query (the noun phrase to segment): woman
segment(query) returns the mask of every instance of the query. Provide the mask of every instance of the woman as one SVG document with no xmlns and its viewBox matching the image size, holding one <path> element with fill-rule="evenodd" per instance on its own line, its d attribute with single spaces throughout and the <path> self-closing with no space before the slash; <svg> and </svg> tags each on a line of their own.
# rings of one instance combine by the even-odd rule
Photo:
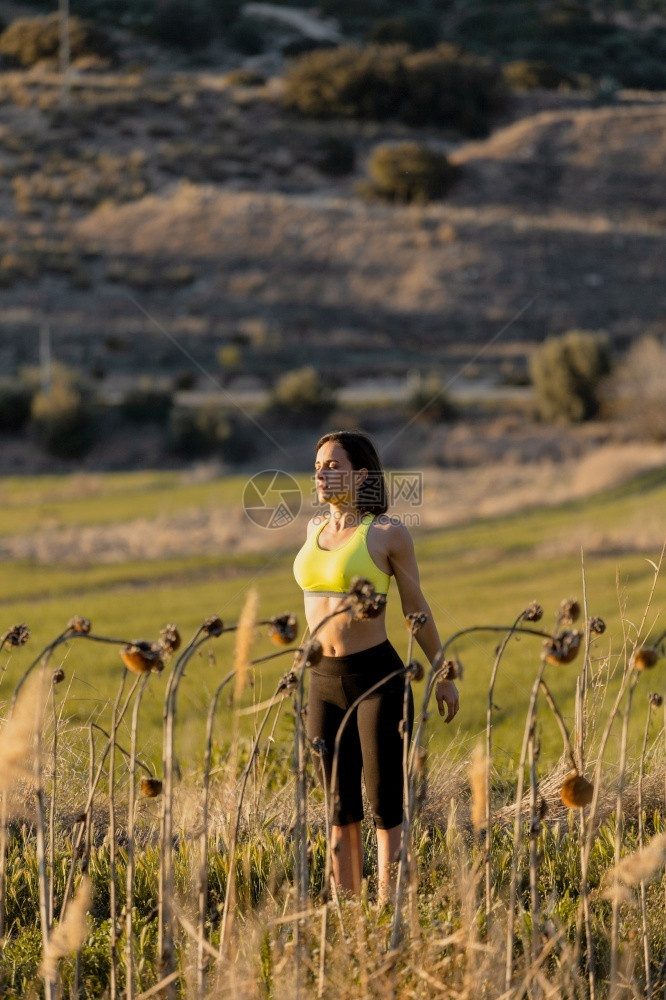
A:
<svg viewBox="0 0 666 1000">
<path fill-rule="evenodd" d="M 358 431 L 338 431 L 323 436 L 316 445 L 315 482 L 318 501 L 329 504 L 327 516 L 315 515 L 308 524 L 307 537 L 294 562 L 294 576 L 304 592 L 305 613 L 310 631 L 335 610 L 356 575 L 370 580 L 378 594 L 387 594 L 392 575 L 396 580 L 404 615 L 424 611 L 428 620 L 415 636 L 431 664 L 442 647 L 429 608 L 421 590 L 412 540 L 405 525 L 387 516 L 386 484 L 381 463 L 372 439 Z M 381 903 L 392 897 L 396 856 L 399 851 L 403 806 L 402 741 L 399 728 L 403 715 L 404 681 L 400 675 L 363 700 L 344 729 L 340 745 L 336 804 L 331 834 L 334 877 L 341 888 L 356 894 L 360 888 L 363 864 L 361 821 L 363 814 L 361 782 L 362 771 L 377 830 L 378 856 L 378 899 Z M 347 612 L 334 616 L 316 633 L 323 646 L 323 658 L 311 672 L 308 707 L 308 739 L 323 741 L 322 763 L 329 783 L 335 735 L 348 706 L 381 678 L 402 667 L 402 659 L 387 638 L 384 609 L 378 616 L 358 621 Z M 454 682 L 440 679 L 435 690 L 439 712 L 449 723 L 459 710 L 458 694 Z M 410 733 L 413 720 L 413 704 L 410 691 Z"/>
</svg>

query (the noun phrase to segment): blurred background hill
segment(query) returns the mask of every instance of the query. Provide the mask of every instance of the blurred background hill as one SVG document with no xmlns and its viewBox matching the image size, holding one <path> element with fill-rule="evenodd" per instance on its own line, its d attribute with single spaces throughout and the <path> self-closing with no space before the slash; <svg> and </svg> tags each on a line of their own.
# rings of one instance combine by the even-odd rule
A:
<svg viewBox="0 0 666 1000">
<path fill-rule="evenodd" d="M 177 466 L 199 459 L 227 468 L 309 466 L 312 437 L 324 426 L 363 426 L 377 436 L 389 463 L 452 467 L 568 460 L 602 446 L 646 451 L 646 465 L 662 462 L 665 312 L 666 2 L 522 2 L 326 0 L 312 7 L 217 0 L 72 0 L 66 22 L 54 3 L 4 4 L 0 51 L 0 465 L 3 472 Z"/>
</svg>

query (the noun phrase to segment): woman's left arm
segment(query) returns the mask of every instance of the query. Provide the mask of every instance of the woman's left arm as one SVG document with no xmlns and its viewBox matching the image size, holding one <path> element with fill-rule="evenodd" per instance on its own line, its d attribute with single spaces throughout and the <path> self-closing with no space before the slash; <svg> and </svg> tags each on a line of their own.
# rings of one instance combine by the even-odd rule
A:
<svg viewBox="0 0 666 1000">
<path fill-rule="evenodd" d="M 418 568 L 412 538 L 405 524 L 392 525 L 388 535 L 388 555 L 398 588 L 404 616 L 417 612 L 427 614 L 427 621 L 414 635 L 431 665 L 441 650 L 441 643 L 430 608 L 421 590 Z M 450 722 L 459 711 L 459 697 L 457 689 L 453 681 L 439 679 L 435 692 L 440 716 L 446 715 L 445 722 Z"/>
</svg>

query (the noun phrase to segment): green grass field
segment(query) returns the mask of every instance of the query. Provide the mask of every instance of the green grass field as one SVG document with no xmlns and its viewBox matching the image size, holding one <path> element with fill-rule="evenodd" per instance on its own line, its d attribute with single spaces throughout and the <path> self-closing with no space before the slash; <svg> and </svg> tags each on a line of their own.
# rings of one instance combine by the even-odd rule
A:
<svg viewBox="0 0 666 1000">
<path fill-rule="evenodd" d="M 296 613 L 303 628 L 301 597 L 290 571 L 295 549 L 282 550 L 277 546 L 264 554 L 228 555 L 223 552 L 103 565 L 58 566 L 4 561 L 0 567 L 0 628 L 25 620 L 33 631 L 26 648 L 2 655 L 2 694 L 7 699 L 19 675 L 41 648 L 63 630 L 74 613 L 91 618 L 96 634 L 126 638 L 155 638 L 166 622 L 175 622 L 186 639 L 207 615 L 215 613 L 230 623 L 238 618 L 248 587 L 258 586 L 262 618 L 288 610 Z M 423 586 L 443 640 L 458 630 L 480 625 L 509 625 L 533 598 L 544 606 L 543 628 L 550 629 L 561 599 L 583 596 L 581 556 L 571 556 L 568 536 L 584 537 L 586 527 L 598 531 L 661 517 L 666 509 L 666 474 L 651 474 L 588 500 L 430 532 L 413 531 Z M 195 485 L 176 472 L 6 479 L 0 489 L 0 537 L 32 532 L 45 522 L 62 525 L 98 525 L 174 514 L 190 508 L 216 506 L 237 510 L 246 478 L 234 477 Z M 638 551 L 626 544 L 625 550 L 584 556 L 588 611 L 605 619 L 609 630 L 593 643 L 594 662 L 608 659 L 610 670 L 618 673 L 642 623 L 660 551 Z M 77 725 L 107 713 L 123 669 L 116 649 L 78 640 L 58 649 L 52 665 L 63 665 L 67 674 L 65 714 Z M 430 728 L 435 748 L 467 752 L 484 728 L 488 681 L 498 635 L 479 633 L 460 640 L 454 648 L 466 668 L 460 685 L 462 710 L 451 729 L 433 715 Z M 525 637 L 513 640 L 505 656 L 496 687 L 495 749 L 509 761 L 519 747 L 530 685 L 539 662 L 540 640 Z M 208 645 L 215 658 L 203 653 L 189 666 L 179 701 L 179 736 L 182 756 L 198 760 L 208 697 L 233 660 L 233 639 L 225 637 Z M 152 677 L 144 700 L 142 727 L 144 755 L 157 759 L 165 676 Z M 549 669 L 549 684 L 570 723 L 578 663 Z M 259 669 L 246 699 L 267 699 L 281 673 L 291 665 L 290 654 Z M 640 635 L 644 638 L 664 628 L 665 587 L 662 573 Z M 407 652 L 407 637 L 394 584 L 387 615 L 388 634 L 399 652 Z M 558 756 L 561 743 L 555 724 L 544 718 L 542 736 L 544 758 Z M 275 651 L 262 630 L 258 630 L 256 656 Z M 663 665 L 638 688 L 663 687 Z M 220 741 L 229 730 L 228 713 L 220 706 Z M 308 477 L 304 475 L 300 486 L 307 490 Z M 546 549 L 554 554 L 546 558 L 538 554 Z"/>
</svg>

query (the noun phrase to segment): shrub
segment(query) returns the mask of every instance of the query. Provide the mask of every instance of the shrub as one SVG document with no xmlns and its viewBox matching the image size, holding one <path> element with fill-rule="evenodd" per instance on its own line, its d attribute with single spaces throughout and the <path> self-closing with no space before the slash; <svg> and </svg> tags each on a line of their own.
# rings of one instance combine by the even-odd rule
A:
<svg viewBox="0 0 666 1000">
<path fill-rule="evenodd" d="M 381 145 L 374 150 L 368 165 L 369 181 L 358 189 L 363 195 L 401 202 L 424 202 L 443 197 L 458 177 L 459 168 L 449 163 L 446 156 L 414 141 L 394 145 Z"/>
<path fill-rule="evenodd" d="M 635 432 L 657 440 L 666 440 L 666 407 L 664 403 L 664 387 L 666 383 L 666 347 L 655 337 L 647 336 L 642 338 L 630 348 L 622 362 L 618 365 L 605 387 L 604 400 L 611 414 L 629 424 Z"/>
<path fill-rule="evenodd" d="M 412 381 L 411 391 L 408 400 L 408 414 L 419 423 L 434 424 L 451 420 L 457 411 L 446 394 L 444 385 L 439 377 L 433 372 L 425 376 L 419 374 Z"/>
<path fill-rule="evenodd" d="M 579 422 L 593 417 L 599 409 L 601 381 L 610 372 L 610 355 L 606 335 L 593 332 L 572 330 L 559 337 L 549 339 L 535 351 L 530 360 L 530 371 L 540 417 L 547 422 Z"/>
<path fill-rule="evenodd" d="M 0 380 L 0 430 L 12 432 L 16 432 L 22 429 L 29 419 L 33 390 L 26 384 L 14 377 L 5 377 Z"/>
<path fill-rule="evenodd" d="M 127 393 L 122 401 L 120 409 L 123 416 L 132 422 L 139 423 L 157 422 L 162 423 L 167 420 L 172 404 L 172 396 L 170 390 L 162 387 L 149 377 L 144 377 L 131 389 Z"/>
<path fill-rule="evenodd" d="M 206 404 L 199 406 L 178 406 L 171 409 L 169 431 L 170 445 L 175 452 L 185 456 L 202 456 L 214 454 L 223 454 L 233 432 L 232 423 L 227 413 L 218 404 Z"/>
<path fill-rule="evenodd" d="M 43 59 L 58 57 L 60 41 L 60 19 L 57 12 L 44 17 L 20 18 L 12 22 L 0 37 L 0 52 L 14 62 L 24 66 L 30 66 Z M 69 33 L 70 55 L 72 59 L 85 55 L 93 55 L 109 58 L 114 56 L 114 48 L 108 36 L 96 26 L 83 21 L 75 17 L 69 17 Z"/>
<path fill-rule="evenodd" d="M 561 87 L 576 88 L 579 84 L 574 76 L 563 72 L 551 63 L 544 60 L 526 59 L 509 62 L 504 65 L 502 70 L 504 79 L 509 87 L 516 90 L 525 91 L 537 89 L 557 89 Z"/>
<path fill-rule="evenodd" d="M 362 49 L 346 46 L 310 53 L 293 62 L 286 76 L 284 101 L 288 107 L 314 117 L 341 116 L 378 119 L 397 118 L 408 124 L 417 125 L 434 124 L 455 127 L 471 135 L 484 134 L 487 130 L 488 116 L 502 106 L 507 94 L 500 69 L 489 59 L 463 53 L 453 45 L 441 44 L 434 49 L 412 52 L 405 45 L 371 46 Z"/>
<path fill-rule="evenodd" d="M 86 389 L 65 370 L 58 369 L 54 373 L 52 384 L 49 392 L 45 393 L 41 390 L 35 394 L 31 406 L 31 424 L 42 446 L 53 455 L 62 458 L 75 458 L 85 453 L 93 442 L 94 436 L 94 414 L 91 399 Z"/>
<path fill-rule="evenodd" d="M 282 418 L 299 420 L 303 419 L 316 420 L 324 419 L 334 407 L 336 402 L 334 391 L 324 384 L 318 372 L 310 365 L 286 373 L 279 378 L 272 391 L 268 406 L 269 412 Z"/>
</svg>

